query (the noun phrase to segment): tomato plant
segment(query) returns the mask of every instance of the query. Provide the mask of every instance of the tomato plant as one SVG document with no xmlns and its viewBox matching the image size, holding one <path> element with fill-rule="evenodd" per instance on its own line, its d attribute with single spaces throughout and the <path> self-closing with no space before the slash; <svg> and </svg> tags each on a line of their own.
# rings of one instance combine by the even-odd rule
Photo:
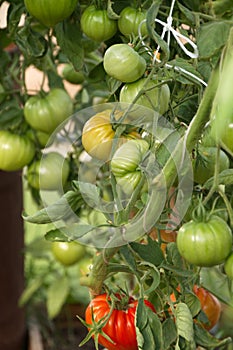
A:
<svg viewBox="0 0 233 350">
<path fill-rule="evenodd" d="M 34 188 L 38 190 L 57 190 L 63 186 L 64 186 L 67 180 L 69 173 L 69 164 L 68 160 L 63 157 L 60 153 L 54 152 L 50 152 L 42 156 L 42 160 L 38 160 L 32 163 L 28 169 L 27 174 L 28 183 Z"/>
<path fill-rule="evenodd" d="M 33 96 L 28 99 L 24 107 L 24 112 L 25 118 L 29 125 L 33 128 L 37 130 L 42 131 L 46 133 L 51 133 L 65 120 L 72 115 L 73 109 L 73 104 L 71 99 L 66 91 L 58 88 L 53 88 L 49 93 L 44 95 L 45 96 L 39 95 Z"/>
<path fill-rule="evenodd" d="M 111 160 L 111 170 L 116 179 L 117 184 L 121 187 L 124 192 L 131 195 L 139 183 L 142 176 L 142 173 L 139 166 L 143 159 L 143 157 L 149 149 L 149 145 L 143 138 L 138 140 L 130 140 L 126 143 L 120 146 L 114 154 Z"/>
<path fill-rule="evenodd" d="M 115 306 L 111 311 L 111 297 L 104 293 L 92 299 L 86 310 L 85 315 L 86 324 L 90 327 L 94 322 L 98 322 L 105 319 L 108 315 L 108 319 L 106 325 L 104 325 L 102 329 L 103 335 L 99 334 L 98 338 L 98 342 L 102 345 L 110 350 L 137 350 L 138 348 L 136 337 L 135 320 L 135 315 L 138 302 L 131 297 L 129 298 L 127 303 L 123 309 L 119 309 Z M 145 305 L 149 308 L 154 312 L 155 312 L 154 306 L 147 300 L 144 300 Z M 122 296 L 116 294 L 115 298 L 118 299 L 118 305 L 122 300 Z M 105 333 L 111 340 L 111 341 L 105 338 L 104 335 Z"/>
<path fill-rule="evenodd" d="M 202 321 L 202 323 L 205 328 L 209 330 L 213 328 L 218 322 L 220 318 L 221 314 L 221 304 L 219 300 L 211 293 L 204 288 L 194 285 L 193 290 L 196 295 L 200 301 L 201 305 L 201 309 L 205 314 L 208 319 L 207 323 Z"/>
<path fill-rule="evenodd" d="M 87 7 L 82 14 L 81 18 L 81 22 L 80 22 L 83 33 L 87 35 L 90 38 L 98 42 L 105 41 L 113 37 L 117 30 L 117 24 L 116 20 L 110 18 L 106 10 L 98 9 L 93 5 L 92 5 L 88 7 Z"/>
<path fill-rule="evenodd" d="M 208 267 L 220 264 L 225 260 L 231 251 L 232 243 L 232 232 L 226 222 L 217 216 L 212 216 L 209 218 L 200 222 L 192 220 L 186 223 L 179 229 L 177 237 L 177 246 L 180 253 L 189 263 L 199 266 L 204 266 Z"/>
<path fill-rule="evenodd" d="M 120 92 L 120 102 L 135 103 L 141 105 L 145 107 L 154 109 L 161 114 L 163 114 L 168 110 L 169 106 L 170 96 L 170 91 L 168 85 L 164 84 L 160 86 L 157 86 L 157 81 L 151 80 L 148 81 L 145 77 L 132 83 L 125 84 L 122 88 Z"/>
<path fill-rule="evenodd" d="M 73 265 L 77 263 L 84 257 L 86 250 L 84 246 L 75 241 L 69 242 L 58 242 L 54 241 L 53 243 L 52 241 L 52 252 L 55 258 L 61 263 L 65 266 L 69 266 Z"/>
<path fill-rule="evenodd" d="M 107 49 L 104 55 L 104 59 L 103 64 L 104 64 L 104 68 L 107 74 L 116 79 L 123 82 L 133 82 L 142 77 L 145 72 L 146 68 L 146 63 L 145 59 L 141 56 L 130 46 L 126 44 L 114 44 Z"/>
<path fill-rule="evenodd" d="M 138 36 L 139 32 L 139 28 L 142 36 L 148 35 L 147 34 L 147 32 L 146 23 L 141 24 L 141 28 L 139 26 L 140 24 L 140 23 L 146 19 L 146 11 L 144 11 L 140 9 L 133 8 L 128 6 L 123 9 L 120 14 L 120 18 L 118 20 L 118 27 L 120 31 L 123 35 L 128 36 L 133 35 Z"/>
<path fill-rule="evenodd" d="M 37 19 L 43 24 L 46 26 L 51 27 L 55 26 L 57 23 L 62 21 L 71 15 L 75 8 L 77 4 L 77 0 L 70 0 L 66 1 L 66 0 L 59 1 L 59 3 L 53 0 L 46 1 L 42 0 L 24 0 L 25 5 L 29 13 Z"/>
<path fill-rule="evenodd" d="M 5 130 L 0 130 L 0 169 L 7 171 L 13 171 L 20 170 L 27 165 L 32 161 L 35 154 L 35 146 L 30 140 L 30 139 L 23 135 L 15 134 L 9 131 Z"/>
<path fill-rule="evenodd" d="M 217 156 L 217 148 L 215 147 L 203 147 L 205 148 L 200 147 L 199 153 L 198 157 L 194 160 L 194 181 L 200 184 L 202 184 L 206 182 L 210 177 L 214 176 L 215 167 Z M 224 171 L 222 170 L 228 169 L 230 164 L 229 159 L 225 152 L 222 150 L 220 150 L 219 155 L 219 172 Z"/>
<path fill-rule="evenodd" d="M 116 132 L 114 129 L 114 123 L 111 123 L 111 110 L 106 110 L 96 114 L 89 119 L 88 119 L 83 128 L 82 135 L 82 143 L 84 148 L 91 156 L 101 160 L 108 160 L 112 151 L 113 141 Z M 141 136 L 135 131 L 130 131 L 132 132 L 122 134 L 118 140 L 118 144 L 127 141 L 127 139 L 138 138 Z M 114 114 L 116 119 L 117 119 L 123 114 L 120 112 Z"/>
</svg>

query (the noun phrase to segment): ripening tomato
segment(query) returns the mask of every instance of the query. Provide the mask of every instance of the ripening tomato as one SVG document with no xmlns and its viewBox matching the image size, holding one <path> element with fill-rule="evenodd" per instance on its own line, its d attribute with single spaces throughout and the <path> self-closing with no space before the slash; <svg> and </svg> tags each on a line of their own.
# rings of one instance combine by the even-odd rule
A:
<svg viewBox="0 0 233 350">
<path fill-rule="evenodd" d="M 73 265 L 81 260 L 84 256 L 86 252 L 85 246 L 75 241 L 67 242 L 59 242 L 56 241 L 52 242 L 52 252 L 55 258 L 65 266 L 69 266 Z"/>
<path fill-rule="evenodd" d="M 28 12 L 43 24 L 48 27 L 53 27 L 58 23 L 62 21 L 71 15 L 75 8 L 77 4 L 77 0 L 58 0 L 60 1 L 52 0 L 24 0 L 25 5 Z"/>
<path fill-rule="evenodd" d="M 202 325 L 208 330 L 212 329 L 218 322 L 221 314 L 221 304 L 219 300 L 211 293 L 204 288 L 194 285 L 193 290 L 196 295 L 200 301 L 201 306 L 201 310 L 204 312 L 208 319 L 207 323 L 202 322 Z"/>
<path fill-rule="evenodd" d="M 177 247 L 182 257 L 188 262 L 198 266 L 209 267 L 223 263 L 231 251 L 232 247 L 232 233 L 230 228 L 224 220 L 217 216 L 212 215 L 209 219 L 206 219 L 206 221 L 200 222 L 192 220 L 186 223 L 179 229 L 177 237 Z"/>
<path fill-rule="evenodd" d="M 0 130 L 0 169 L 6 171 L 15 171 L 20 170 L 27 165 L 32 161 L 35 154 L 35 148 L 34 144 L 28 137 L 13 133 L 9 131 L 5 130 Z"/>
<path fill-rule="evenodd" d="M 141 56 L 130 46 L 126 44 L 114 44 L 109 47 L 106 51 L 104 55 L 104 68 L 107 74 L 116 79 L 123 82 L 133 82 L 142 77 L 145 72 L 146 68 L 146 63 L 145 59 Z"/>
<path fill-rule="evenodd" d="M 28 169 L 27 174 L 28 183 L 34 188 L 38 190 L 59 190 L 66 183 L 69 173 L 69 163 L 67 159 L 63 157 L 60 153 L 55 152 L 51 152 L 44 155 L 41 160 L 38 160 L 32 163 Z"/>
<path fill-rule="evenodd" d="M 109 160 L 110 155 L 112 150 L 113 140 L 115 134 L 114 125 L 111 124 L 111 116 L 112 110 L 105 110 L 105 111 L 97 113 L 86 122 L 83 128 L 82 135 L 82 142 L 83 146 L 87 153 L 93 157 L 104 161 Z M 117 140 L 118 146 L 129 139 L 135 138 L 139 138 L 140 136 L 136 131 L 130 131 L 132 132 L 122 134 L 119 140 Z M 122 117 L 122 112 L 116 111 L 114 115 L 117 121 L 121 115 Z"/>
<path fill-rule="evenodd" d="M 111 342 L 102 335 L 98 335 L 98 343 L 104 346 L 109 350 L 138 350 L 136 335 L 135 321 L 135 317 L 138 301 L 130 297 L 126 306 L 122 309 L 114 308 L 107 322 L 101 330 L 113 341 Z M 109 315 L 111 306 L 110 307 L 111 300 L 110 296 L 104 293 L 92 299 L 87 308 L 85 314 L 85 319 L 87 324 L 91 326 L 93 322 L 93 318 L 97 322 Z M 154 306 L 148 300 L 144 300 L 145 305 L 149 308 L 154 312 L 155 312 Z M 116 295 L 120 303 L 122 298 L 120 295 Z"/>
<path fill-rule="evenodd" d="M 139 35 L 139 27 L 140 23 L 146 19 L 146 11 L 145 11 L 127 6 L 122 10 L 120 14 L 120 18 L 118 20 L 118 27 L 121 33 L 126 36 L 134 35 L 137 36 Z M 140 30 L 142 36 L 148 35 L 147 34 L 147 29 L 146 24 L 144 21 L 141 25 Z"/>
<path fill-rule="evenodd" d="M 111 163 L 111 170 L 116 179 L 117 184 L 121 187 L 124 192 L 131 195 L 141 180 L 142 174 L 139 166 L 144 156 L 149 149 L 149 145 L 146 141 L 142 139 L 137 140 L 130 140 L 126 143 L 122 145 L 117 149 L 112 158 Z"/>
<path fill-rule="evenodd" d="M 158 82 L 154 80 L 149 80 L 145 78 L 142 78 L 132 83 L 125 84 L 122 88 L 120 92 L 120 102 L 131 103 L 134 101 L 134 103 L 141 105 L 145 107 L 153 109 L 157 111 L 161 114 L 163 114 L 167 111 L 169 107 L 170 95 L 170 90 L 167 84 L 164 84 L 158 87 L 156 85 Z M 141 95 L 142 90 L 146 91 Z"/>
<path fill-rule="evenodd" d="M 194 175 L 194 180 L 196 183 L 203 184 L 210 178 L 214 176 L 216 159 L 217 155 L 217 148 L 215 147 L 200 147 L 199 152 L 199 156 L 195 159 L 193 163 Z M 220 150 L 219 159 L 219 172 L 229 168 L 230 164 L 229 159 L 225 152 L 222 150 Z"/>
<path fill-rule="evenodd" d="M 35 96 L 30 97 L 27 101 L 24 108 L 24 115 L 26 120 L 30 126 L 36 130 L 39 130 L 50 134 L 65 120 L 72 115 L 73 109 L 73 103 L 70 97 L 66 91 L 59 88 L 55 88 L 51 89 L 49 93 L 43 96 L 39 94 Z"/>
<path fill-rule="evenodd" d="M 114 35 L 117 31 L 117 21 L 113 19 L 111 19 L 108 15 L 107 10 L 98 9 L 93 5 L 91 5 L 86 8 L 82 14 L 81 19 L 81 28 L 85 35 L 86 35 L 93 40 L 98 42 L 105 41 L 109 39 L 114 36 Z"/>
</svg>

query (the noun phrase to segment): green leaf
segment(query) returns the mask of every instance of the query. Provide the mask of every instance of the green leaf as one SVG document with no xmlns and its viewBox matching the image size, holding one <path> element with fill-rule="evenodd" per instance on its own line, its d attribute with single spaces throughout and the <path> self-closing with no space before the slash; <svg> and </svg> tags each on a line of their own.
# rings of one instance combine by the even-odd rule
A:
<svg viewBox="0 0 233 350">
<path fill-rule="evenodd" d="M 5 102 L 1 103 L 0 114 L 0 125 L 1 129 L 14 128 L 18 127 L 22 122 L 24 118 L 22 109 L 19 106 L 15 100 L 6 100 Z M 1 55 L 0 58 L 1 60 Z"/>
<path fill-rule="evenodd" d="M 162 326 L 160 321 L 157 315 L 150 308 L 146 307 L 142 298 L 139 298 L 135 319 L 136 333 L 137 335 L 138 349 L 143 350 L 153 349 L 160 350 L 164 350 L 163 345 Z"/>
<path fill-rule="evenodd" d="M 24 290 L 20 297 L 19 302 L 19 306 L 22 306 L 29 302 L 30 300 L 33 296 L 40 288 L 42 286 L 43 282 L 44 279 L 40 276 L 38 277 L 30 282 L 30 283 Z"/>
<path fill-rule="evenodd" d="M 130 268 L 133 272 L 136 272 L 137 268 L 137 267 L 136 261 L 132 253 L 129 249 L 127 245 L 125 245 L 120 248 L 120 253 L 123 257 L 125 260 L 125 261 Z"/>
<path fill-rule="evenodd" d="M 220 340 L 211 335 L 208 331 L 198 324 L 194 324 L 194 330 L 195 338 L 195 342 L 199 345 L 206 348 L 210 348 L 214 349 L 219 348 L 227 344 L 232 343 L 232 339 L 230 337 Z"/>
<path fill-rule="evenodd" d="M 197 37 L 197 44 L 199 52 L 200 58 L 209 58 L 214 55 L 223 48 L 228 38 L 229 32 L 231 25 L 225 22 L 221 21 L 217 22 L 215 21 L 213 22 L 209 22 L 200 26 L 200 28 Z"/>
<path fill-rule="evenodd" d="M 185 300 L 185 302 L 189 308 L 190 312 L 191 310 L 192 317 L 194 317 L 200 312 L 201 308 L 200 300 L 199 300 L 197 296 L 192 293 L 186 293 L 184 294 Z"/>
<path fill-rule="evenodd" d="M 193 320 L 192 315 L 188 307 L 185 303 L 180 302 L 176 305 L 175 314 L 176 320 L 176 324 L 178 335 L 185 339 L 187 341 L 191 344 L 195 343 L 194 342 L 194 337 Z M 196 347 L 192 348 L 195 349 L 195 348 Z"/>
<path fill-rule="evenodd" d="M 69 241 L 81 238 L 86 234 L 91 231 L 93 230 L 93 226 L 89 225 L 87 225 L 76 223 L 78 224 L 68 225 L 68 226 L 53 230 L 48 231 L 45 236 L 46 240 L 51 241 Z"/>
<path fill-rule="evenodd" d="M 17 45 L 24 55 L 29 58 L 33 57 L 38 58 L 39 58 L 43 57 L 46 53 L 48 48 L 48 44 L 46 40 L 41 34 L 37 32 L 32 30 L 30 27 L 25 25 L 17 32 L 15 39 Z"/>
<path fill-rule="evenodd" d="M 228 279 L 226 275 L 222 273 L 218 267 L 213 267 L 211 268 L 202 268 L 200 274 L 200 281 L 202 286 L 208 290 L 218 298 L 218 299 L 227 304 L 231 304 L 232 302 L 232 296 L 231 292 L 229 288 L 229 283 Z"/>
<path fill-rule="evenodd" d="M 167 318 L 163 323 L 162 325 L 164 350 L 166 350 L 170 349 L 171 344 L 175 342 L 177 338 L 177 330 L 174 322 L 175 321 L 170 318 Z"/>
<path fill-rule="evenodd" d="M 33 256 L 33 258 L 40 258 L 47 257 L 49 253 L 50 255 L 51 249 L 51 244 L 42 237 L 39 237 L 26 245 L 25 251 Z"/>
<path fill-rule="evenodd" d="M 176 72 L 175 78 L 178 82 L 179 81 L 184 84 L 194 84 L 192 83 L 198 84 L 196 83 L 200 84 L 195 77 L 202 79 L 204 78 L 200 75 L 200 74 L 195 68 L 195 67 L 182 58 L 177 58 L 169 62 L 169 64 L 173 67 L 177 67 L 181 69 L 177 71 L 179 72 L 179 74 L 178 76 Z M 192 74 L 194 76 L 190 76 L 186 71 Z"/>
<path fill-rule="evenodd" d="M 69 292 L 69 282 L 66 276 L 62 276 L 54 281 L 49 287 L 47 293 L 47 300 L 46 302 L 48 314 L 49 318 L 51 319 L 57 316 L 61 310 L 61 309 L 65 302 Z"/>
<path fill-rule="evenodd" d="M 219 184 L 228 186 L 229 185 L 233 185 L 233 169 L 226 169 L 224 170 L 218 174 L 218 178 Z M 211 178 L 207 180 L 203 186 L 204 188 L 209 189 L 211 188 L 214 182 L 214 177 L 211 177 Z"/>
<path fill-rule="evenodd" d="M 189 123 L 191 121 L 195 114 L 197 110 L 198 106 L 198 95 L 196 94 L 195 93 L 192 97 L 191 95 L 189 99 L 185 101 L 180 103 L 178 109 L 177 114 L 178 118 L 185 122 L 185 123 Z"/>
<path fill-rule="evenodd" d="M 101 200 L 100 193 L 100 188 L 93 184 L 88 182 L 76 181 L 74 181 L 75 186 L 79 189 L 85 202 L 87 202 L 89 206 L 94 208 L 97 206 L 99 209 Z"/>
<path fill-rule="evenodd" d="M 177 3 L 180 10 L 184 15 L 188 21 L 189 24 L 195 25 L 196 23 L 196 19 L 194 14 L 187 8 L 178 2 Z"/>
<path fill-rule="evenodd" d="M 27 215 L 26 212 L 23 216 L 24 220 L 33 223 L 44 224 L 57 221 L 63 219 L 63 220 L 75 215 L 75 213 L 81 206 L 83 202 L 81 198 L 80 193 L 75 191 L 69 191 L 63 195 L 58 201 L 52 204 L 47 207 L 40 210 L 32 215 Z"/>
<path fill-rule="evenodd" d="M 83 66 L 84 56 L 84 52 L 82 42 L 82 34 L 80 29 L 78 25 L 77 24 L 73 24 L 68 21 L 64 21 L 59 23 L 55 26 L 55 32 L 58 43 L 61 49 L 66 55 L 73 65 L 76 70 L 81 70 Z"/>
<path fill-rule="evenodd" d="M 162 262 L 164 260 L 164 256 L 162 251 L 159 246 L 158 242 L 155 241 L 148 237 L 148 244 L 142 244 L 135 242 L 130 243 L 130 245 L 135 252 L 139 255 L 141 259 L 150 263 L 156 266 L 159 266 Z"/>
</svg>

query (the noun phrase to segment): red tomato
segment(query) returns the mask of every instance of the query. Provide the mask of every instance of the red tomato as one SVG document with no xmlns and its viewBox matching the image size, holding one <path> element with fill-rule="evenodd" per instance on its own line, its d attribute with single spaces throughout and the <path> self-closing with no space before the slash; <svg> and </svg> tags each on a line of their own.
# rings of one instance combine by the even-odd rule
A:
<svg viewBox="0 0 233 350">
<path fill-rule="evenodd" d="M 128 301 L 127 307 L 123 309 L 114 308 L 106 324 L 102 329 L 103 332 L 110 337 L 113 343 L 106 339 L 104 336 L 100 335 L 98 337 L 98 343 L 104 346 L 109 350 L 138 350 L 138 347 L 136 337 L 135 320 L 135 316 L 138 300 L 134 300 L 131 296 Z M 100 321 L 104 317 L 109 314 L 111 306 L 110 307 L 111 298 L 104 293 L 92 299 L 86 310 L 85 316 L 86 324 L 91 325 L 93 321 L 93 317 L 96 322 Z M 144 300 L 145 305 L 155 312 L 154 306 L 148 301 Z M 118 295 L 115 296 L 121 301 L 122 297 Z"/>
</svg>

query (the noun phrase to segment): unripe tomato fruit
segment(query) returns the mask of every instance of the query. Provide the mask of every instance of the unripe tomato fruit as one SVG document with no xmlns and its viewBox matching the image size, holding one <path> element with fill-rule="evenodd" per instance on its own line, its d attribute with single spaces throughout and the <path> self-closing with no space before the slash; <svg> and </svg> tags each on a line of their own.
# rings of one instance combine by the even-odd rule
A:
<svg viewBox="0 0 233 350">
<path fill-rule="evenodd" d="M 34 188 L 38 190 L 58 190 L 62 188 L 66 182 L 69 174 L 69 164 L 68 160 L 63 157 L 60 153 L 55 152 L 51 152 L 44 155 L 41 160 L 38 160 L 32 163 L 28 169 L 27 175 L 28 183 Z"/>
<path fill-rule="evenodd" d="M 147 91 L 136 100 L 135 103 L 143 106 L 149 108 L 153 109 L 157 111 L 161 114 L 163 114 L 167 111 L 169 107 L 170 95 L 170 90 L 167 84 L 157 87 L 157 81 L 151 80 L 147 81 L 147 78 L 142 78 L 132 83 L 125 84 L 122 88 L 120 92 L 120 102 L 131 103 L 134 101 L 137 96 L 143 89 Z"/>
<path fill-rule="evenodd" d="M 230 228 L 224 220 L 217 216 L 212 215 L 207 221 L 199 222 L 192 220 L 186 223 L 179 229 L 177 237 L 177 247 L 182 257 L 188 262 L 198 266 L 209 267 L 222 264 L 232 250 L 232 233 Z"/>
<path fill-rule="evenodd" d="M 77 4 L 77 0 L 58 0 L 60 1 L 52 0 L 24 0 L 25 6 L 29 13 L 37 19 L 43 24 L 48 27 L 53 27 L 58 23 L 62 21 L 71 15 L 75 8 Z"/>
<path fill-rule="evenodd" d="M 209 330 L 213 328 L 218 322 L 221 314 L 221 304 L 217 298 L 211 293 L 204 288 L 194 285 L 193 290 L 196 295 L 200 301 L 202 311 L 204 312 L 208 319 L 208 323 L 202 323 L 205 329 Z"/>
<path fill-rule="evenodd" d="M 227 276 L 230 280 L 233 280 L 233 253 L 231 253 L 227 258 L 224 264 L 224 269 Z"/>
<path fill-rule="evenodd" d="M 92 39 L 93 40 L 98 42 L 105 41 L 113 37 L 117 30 L 117 21 L 110 18 L 109 18 L 108 14 L 106 10 L 97 9 L 94 5 L 91 5 L 85 9 L 81 17 L 81 28 L 85 35 Z"/>
<path fill-rule="evenodd" d="M 210 178 L 214 176 L 215 166 L 217 154 L 217 148 L 215 147 L 200 147 L 199 152 L 201 157 L 200 158 L 196 158 L 193 163 L 194 175 L 194 180 L 196 183 L 203 184 Z M 219 172 L 229 168 L 230 164 L 229 159 L 225 152 L 221 150 L 220 149 L 219 160 Z"/>
<path fill-rule="evenodd" d="M 114 308 L 107 322 L 101 330 L 112 340 L 112 342 L 107 339 L 101 334 L 98 337 L 98 343 L 104 346 L 109 350 L 138 350 L 136 335 L 135 318 L 136 311 L 138 300 L 135 300 L 130 296 L 128 302 L 122 310 L 119 305 L 119 307 Z M 94 319 L 96 323 L 108 315 L 109 315 L 111 306 L 110 307 L 111 298 L 105 293 L 92 299 L 87 308 L 85 314 L 85 320 L 88 325 L 92 325 Z M 154 312 L 155 312 L 154 306 L 148 300 L 144 300 L 145 306 L 149 308 Z M 119 300 L 120 303 L 123 297 L 117 294 L 116 296 Z"/>
<path fill-rule="evenodd" d="M 128 6 L 122 10 L 120 14 L 120 18 L 118 20 L 118 27 L 121 33 L 126 36 L 129 36 L 133 34 L 138 37 L 139 31 L 139 26 L 142 21 L 146 19 L 146 12 L 142 10 L 133 8 Z M 148 35 L 147 34 L 146 22 L 141 25 L 140 31 L 142 36 Z"/>
<path fill-rule="evenodd" d="M 69 266 L 73 265 L 78 262 L 84 257 L 86 250 L 84 246 L 75 241 L 71 241 L 73 242 L 52 242 L 52 252 L 55 258 L 61 263 L 65 266 Z"/>
<path fill-rule="evenodd" d="M 88 154 L 97 159 L 105 161 L 109 160 L 112 148 L 113 143 L 113 139 L 115 135 L 115 131 L 110 121 L 112 110 L 105 110 L 105 111 L 97 113 L 86 122 L 83 128 L 82 135 L 82 143 L 84 148 Z M 121 138 L 118 139 L 118 146 L 125 142 L 129 139 L 135 138 L 139 138 L 140 136 L 137 132 L 131 131 L 130 133 L 121 135 Z M 115 115 L 116 119 L 119 119 L 123 112 L 117 112 L 116 110 Z"/>
<path fill-rule="evenodd" d="M 0 130 L 0 169 L 6 171 L 15 171 L 20 170 L 31 162 L 35 154 L 35 148 L 34 144 L 28 137 L 16 134 L 6 130 Z"/>
<path fill-rule="evenodd" d="M 126 44 L 114 44 L 107 49 L 104 55 L 104 68 L 107 74 L 116 79 L 123 82 L 132 82 L 142 77 L 146 69 L 146 63 L 145 59 L 138 54 L 132 47 Z"/>
<path fill-rule="evenodd" d="M 67 63 L 67 64 L 64 65 L 62 72 L 62 77 L 70 83 L 73 84 L 79 84 L 83 83 L 84 79 L 84 77 L 83 73 L 75 70 L 72 64 Z"/>
<path fill-rule="evenodd" d="M 72 115 L 73 109 L 73 104 L 71 98 L 65 90 L 59 88 L 55 88 L 50 90 L 50 92 L 44 96 L 38 95 L 33 96 L 28 99 L 25 105 L 24 110 L 24 115 L 26 120 L 31 127 L 37 130 L 45 132 L 50 134 L 65 120 Z"/>
</svg>

